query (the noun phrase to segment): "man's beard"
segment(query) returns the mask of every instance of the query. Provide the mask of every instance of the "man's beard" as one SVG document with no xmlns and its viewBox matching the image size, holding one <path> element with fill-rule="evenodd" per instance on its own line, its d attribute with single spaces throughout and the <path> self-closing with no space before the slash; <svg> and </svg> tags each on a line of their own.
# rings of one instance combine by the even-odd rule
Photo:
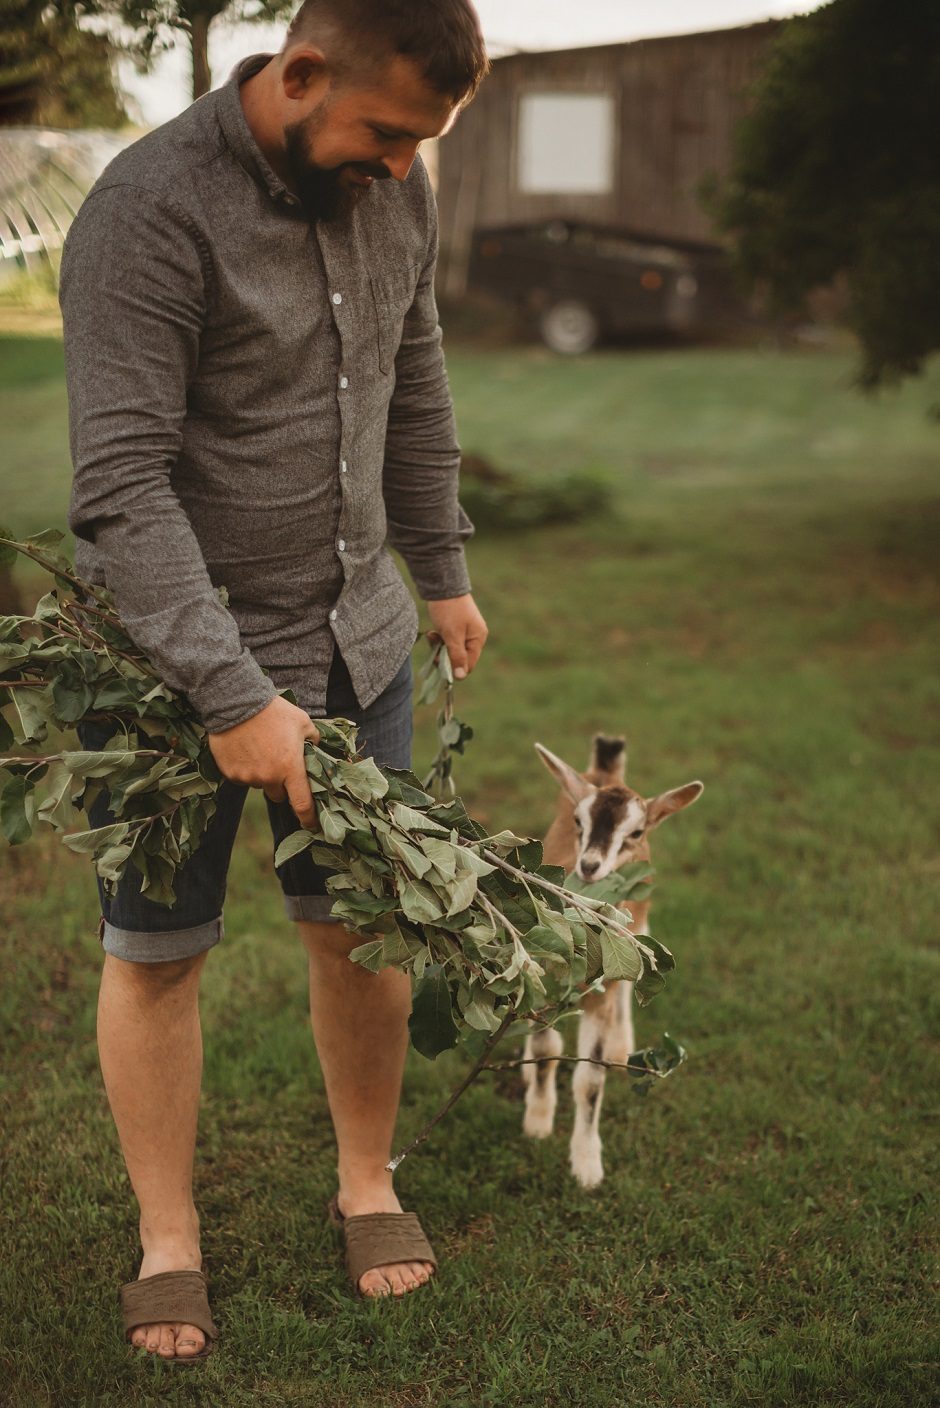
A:
<svg viewBox="0 0 940 1408">
<path fill-rule="evenodd" d="M 308 155 L 308 134 L 312 136 L 322 125 L 321 113 L 315 111 L 306 120 L 285 127 L 285 151 L 291 177 L 291 185 L 309 219 L 327 222 L 343 222 L 349 219 L 368 190 L 369 186 L 348 186 L 341 183 L 340 176 L 349 167 L 382 180 L 390 174 L 386 168 L 367 163 L 344 163 L 332 168 L 323 168 L 312 163 Z"/>
</svg>

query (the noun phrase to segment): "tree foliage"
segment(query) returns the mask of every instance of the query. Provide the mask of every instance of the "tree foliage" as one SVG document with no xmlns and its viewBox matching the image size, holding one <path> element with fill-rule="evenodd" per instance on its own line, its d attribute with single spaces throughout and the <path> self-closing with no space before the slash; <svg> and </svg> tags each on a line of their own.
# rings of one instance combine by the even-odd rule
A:
<svg viewBox="0 0 940 1408">
<path fill-rule="evenodd" d="M 115 128 L 124 125 L 128 119 L 112 67 L 113 46 L 106 35 L 78 28 L 79 8 L 67 0 L 52 6 L 45 0 L 0 0 L 0 114 L 6 122 L 62 128 L 100 127 Z"/>
<path fill-rule="evenodd" d="M 178 33 L 186 36 L 192 55 L 192 96 L 195 100 L 211 88 L 212 80 L 208 57 L 208 38 L 211 25 L 220 18 L 233 23 L 275 21 L 285 18 L 298 5 L 298 0 L 68 0 L 86 13 L 104 16 L 119 22 L 133 37 L 135 55 L 141 68 L 148 68 L 155 54 L 172 46 Z"/>
<path fill-rule="evenodd" d="M 791 19 L 784 26 L 753 92 L 754 108 L 739 124 L 731 179 L 705 196 L 721 228 L 733 237 L 737 265 L 751 287 L 763 282 L 774 313 L 801 310 L 810 291 L 839 277 L 849 297 L 849 320 L 862 345 L 856 383 L 866 390 L 921 372 L 925 358 L 940 346 L 940 285 L 935 272 L 940 242 L 940 5 L 917 0 L 835 0 L 812 14 Z"/>
</svg>

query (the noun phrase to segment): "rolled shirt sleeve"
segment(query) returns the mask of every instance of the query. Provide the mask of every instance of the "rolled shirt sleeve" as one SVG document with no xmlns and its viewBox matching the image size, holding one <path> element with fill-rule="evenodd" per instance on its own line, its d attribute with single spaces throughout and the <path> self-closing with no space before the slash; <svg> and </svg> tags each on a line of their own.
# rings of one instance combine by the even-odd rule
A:
<svg viewBox="0 0 940 1408">
<path fill-rule="evenodd" d="M 395 359 L 395 386 L 389 409 L 382 480 L 390 545 L 402 554 L 420 596 L 426 600 L 447 599 L 471 592 L 463 544 L 474 532 L 473 525 L 458 500 L 460 454 L 453 404 L 442 349 L 442 336 L 434 289 L 438 247 L 438 221 L 434 196 L 425 172 L 424 178 L 429 230 L 428 251 L 404 325 L 402 337 Z"/>
<path fill-rule="evenodd" d="M 193 528 L 171 484 L 171 473 L 180 449 L 189 382 L 197 365 L 209 270 L 198 236 L 181 207 L 161 193 L 129 185 L 112 185 L 90 194 L 70 228 L 63 251 L 59 296 L 63 319 L 73 479 L 67 523 L 76 536 L 94 544 L 117 609 L 128 632 L 168 684 L 184 693 L 210 732 L 225 730 L 257 714 L 278 692 L 241 640 L 238 624 L 217 595 Z"/>
</svg>

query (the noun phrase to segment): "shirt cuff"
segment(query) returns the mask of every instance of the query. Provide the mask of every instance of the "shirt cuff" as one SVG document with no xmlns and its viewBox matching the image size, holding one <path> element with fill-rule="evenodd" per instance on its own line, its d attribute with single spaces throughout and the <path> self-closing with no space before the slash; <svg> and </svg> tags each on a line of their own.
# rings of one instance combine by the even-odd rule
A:
<svg viewBox="0 0 940 1408">
<path fill-rule="evenodd" d="M 212 678 L 211 684 L 192 691 L 185 694 L 209 733 L 220 733 L 246 721 L 261 711 L 279 693 L 274 682 L 262 672 L 261 667 L 246 650 L 238 660 Z"/>
</svg>

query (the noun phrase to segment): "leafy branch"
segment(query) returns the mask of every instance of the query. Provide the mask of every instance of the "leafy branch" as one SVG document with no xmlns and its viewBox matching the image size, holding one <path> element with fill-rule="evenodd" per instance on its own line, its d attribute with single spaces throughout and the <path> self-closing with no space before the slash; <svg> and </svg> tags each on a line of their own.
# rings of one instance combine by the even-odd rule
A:
<svg viewBox="0 0 940 1408">
<path fill-rule="evenodd" d="M 305 768 L 317 811 L 316 830 L 299 827 L 276 848 L 276 867 L 304 851 L 327 870 L 333 916 L 363 939 L 349 957 L 371 972 L 393 966 L 412 978 L 411 1043 L 429 1060 L 460 1043 L 476 1063 L 467 1082 L 486 1067 L 485 1057 L 515 1021 L 557 1021 L 578 1011 L 584 994 L 610 980 L 633 980 L 639 1003 L 649 1002 L 675 964 L 669 950 L 648 935 L 634 936 L 626 903 L 649 893 L 650 866 L 642 862 L 589 886 L 544 861 L 541 842 L 505 830 L 489 835 L 454 793 L 451 753 L 461 751 L 472 732 L 453 715 L 453 677 L 446 651 L 439 643 L 422 673 L 421 698 L 429 703 L 443 684 L 445 695 L 439 718 L 440 753 L 424 785 L 409 771 L 381 767 L 357 754 L 356 727 L 347 720 L 318 720 L 319 743 L 305 742 Z M 213 815 L 222 776 L 209 749 L 206 731 L 185 696 L 163 683 L 127 634 L 109 591 L 81 581 L 57 549 L 63 535 L 51 529 L 22 543 L 0 533 L 0 561 L 21 552 L 53 575 L 56 585 L 38 603 L 32 617 L 0 616 L 0 826 L 12 846 L 26 841 L 39 821 L 52 826 L 71 850 L 90 855 L 107 892 L 113 893 L 129 865 L 138 869 L 147 898 L 173 908 L 175 871 L 195 852 Z M 114 730 L 98 751 L 43 748 L 51 730 L 68 731 L 87 720 L 106 721 Z M 104 789 L 113 823 L 72 831 Z"/>
</svg>

